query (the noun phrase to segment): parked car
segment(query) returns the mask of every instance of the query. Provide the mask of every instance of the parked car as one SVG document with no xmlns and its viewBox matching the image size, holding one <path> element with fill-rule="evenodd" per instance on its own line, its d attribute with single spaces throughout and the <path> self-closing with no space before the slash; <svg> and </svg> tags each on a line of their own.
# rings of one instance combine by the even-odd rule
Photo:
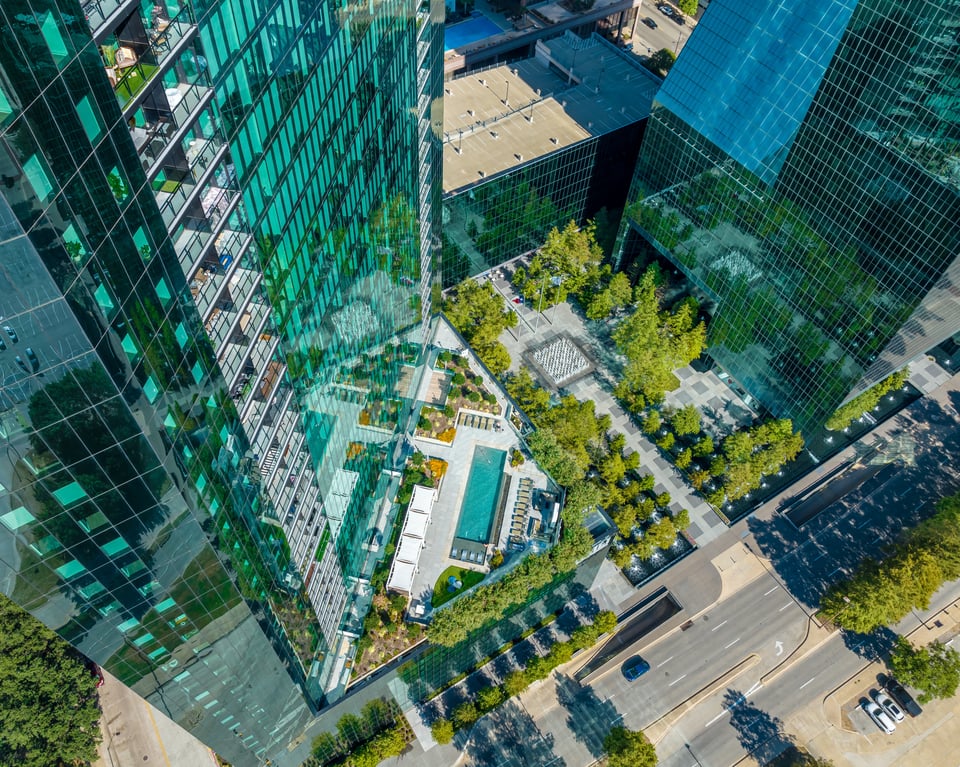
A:
<svg viewBox="0 0 960 767">
<path fill-rule="evenodd" d="M 664 3 L 660 3 L 662 4 L 657 5 L 658 10 L 664 15 L 669 17 L 673 15 L 674 11 L 671 6 Z"/>
<path fill-rule="evenodd" d="M 686 21 L 685 17 L 682 14 L 674 13 L 669 17 L 678 24 L 682 26 L 685 25 Z"/>
<path fill-rule="evenodd" d="M 0 351 L 6 350 L 7 348 L 6 344 L 2 338 L 1 336 L 0 339 Z"/>
<path fill-rule="evenodd" d="M 922 713 L 922 709 L 911 695 L 898 681 L 889 676 L 884 678 L 883 682 L 883 686 L 887 693 L 896 701 L 900 708 L 912 717 L 918 716 Z"/>
<path fill-rule="evenodd" d="M 875 690 L 870 693 L 873 699 L 894 721 L 899 722 L 904 720 L 904 713 L 900 708 L 884 691 Z"/>
<path fill-rule="evenodd" d="M 872 701 L 865 700 L 861 705 L 861 707 L 879 728 L 888 734 L 892 734 L 895 730 L 896 726 L 888 714 L 878 705 Z"/>
<path fill-rule="evenodd" d="M 12 327 L 8 325 L 4 325 L 3 328 L 4 330 L 9 336 L 14 343 L 18 343 L 18 336 L 16 332 Z"/>
<path fill-rule="evenodd" d="M 650 664 L 645 660 L 639 656 L 635 656 L 625 663 L 622 669 L 625 678 L 630 681 L 634 681 L 650 670 Z"/>
<path fill-rule="evenodd" d="M 15 362 L 24 372 L 29 374 L 31 372 L 27 365 L 21 357 L 18 354 L 15 358 Z"/>
<path fill-rule="evenodd" d="M 33 371 L 34 372 L 38 372 L 40 365 L 39 360 L 33 349 L 30 347 L 25 347 L 25 353 Z"/>
<path fill-rule="evenodd" d="M 655 20 L 650 17 L 645 17 L 641 22 L 651 29 L 656 29 L 658 26 Z"/>
</svg>

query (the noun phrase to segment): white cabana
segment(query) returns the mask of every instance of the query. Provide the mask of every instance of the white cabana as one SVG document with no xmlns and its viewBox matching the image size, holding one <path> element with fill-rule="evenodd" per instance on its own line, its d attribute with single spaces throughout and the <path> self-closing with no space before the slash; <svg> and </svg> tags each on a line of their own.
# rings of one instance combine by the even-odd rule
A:
<svg viewBox="0 0 960 767">
<path fill-rule="evenodd" d="M 419 538 L 404 535 L 400 538 L 395 557 L 395 561 L 405 562 L 417 564 L 419 559 L 423 544 L 423 540 Z"/>
<path fill-rule="evenodd" d="M 403 535 L 417 538 L 424 539 L 428 523 L 430 518 L 429 514 L 417 511 L 408 511 L 403 530 Z"/>
<path fill-rule="evenodd" d="M 413 489 L 410 503 L 408 509 L 408 513 L 415 511 L 425 513 L 429 515 L 436 497 L 436 493 L 435 489 L 419 485 L 415 485 Z"/>
<path fill-rule="evenodd" d="M 414 577 L 416 570 L 416 563 L 402 562 L 395 559 L 392 566 L 386 586 L 388 590 L 407 594 L 411 593 Z"/>
<path fill-rule="evenodd" d="M 417 484 L 414 488 L 386 586 L 388 590 L 409 594 L 424 543 L 425 534 L 430 518 L 430 514 L 436 495 L 436 490 Z"/>
</svg>

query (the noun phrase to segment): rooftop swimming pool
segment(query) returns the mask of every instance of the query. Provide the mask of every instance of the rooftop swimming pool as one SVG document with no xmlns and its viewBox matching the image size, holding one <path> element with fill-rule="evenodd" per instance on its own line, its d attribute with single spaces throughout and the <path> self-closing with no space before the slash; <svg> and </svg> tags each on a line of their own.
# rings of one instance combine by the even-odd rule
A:
<svg viewBox="0 0 960 767">
<path fill-rule="evenodd" d="M 502 29 L 485 16 L 481 14 L 469 19 L 446 27 L 444 41 L 445 52 L 451 50 L 465 46 L 493 35 L 503 33 Z"/>
<path fill-rule="evenodd" d="M 496 515 L 507 452 L 478 445 L 475 449 L 457 524 L 456 537 L 483 544 L 490 542 L 493 532 L 492 528 Z"/>
</svg>

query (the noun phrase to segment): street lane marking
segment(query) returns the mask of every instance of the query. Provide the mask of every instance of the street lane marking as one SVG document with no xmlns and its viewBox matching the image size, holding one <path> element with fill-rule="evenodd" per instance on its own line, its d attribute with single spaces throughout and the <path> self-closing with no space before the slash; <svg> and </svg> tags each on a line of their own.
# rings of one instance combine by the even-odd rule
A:
<svg viewBox="0 0 960 767">
<path fill-rule="evenodd" d="M 706 723 L 705 728 L 710 726 L 717 721 L 725 716 L 728 712 L 727 710 L 723 710 L 722 712 Z"/>
<path fill-rule="evenodd" d="M 816 677 L 813 677 L 799 687 L 798 689 L 802 689 L 814 681 Z"/>
<path fill-rule="evenodd" d="M 657 668 L 659 668 L 665 665 L 674 658 L 674 656 L 670 656 L 670 657 L 658 664 Z"/>
<path fill-rule="evenodd" d="M 688 676 L 685 674 L 679 677 L 668 685 L 670 687 L 674 686 L 676 684 Z"/>
<path fill-rule="evenodd" d="M 780 588 L 779 585 L 775 586 L 764 593 L 764 597 L 772 593 L 776 590 Z"/>
<path fill-rule="evenodd" d="M 740 641 L 740 640 L 739 636 L 738 638 L 734 640 L 724 647 L 724 649 L 728 649 Z"/>
<path fill-rule="evenodd" d="M 792 605 L 792 603 L 786 603 L 780 608 L 779 608 L 778 612 L 781 612 L 786 609 Z"/>
<path fill-rule="evenodd" d="M 819 560 L 821 558 L 825 556 L 827 552 L 823 550 L 820 554 L 815 557 L 813 561 Z"/>
<path fill-rule="evenodd" d="M 747 697 L 762 687 L 762 682 L 756 682 L 744 695 L 744 697 Z"/>
<path fill-rule="evenodd" d="M 724 620 L 724 621 L 717 625 L 711 629 L 712 632 L 717 630 L 719 629 L 727 623 L 727 620 Z"/>
<path fill-rule="evenodd" d="M 863 528 L 864 527 L 872 522 L 872 519 L 868 518 L 861 523 L 862 524 L 857 525 L 857 529 Z"/>
</svg>

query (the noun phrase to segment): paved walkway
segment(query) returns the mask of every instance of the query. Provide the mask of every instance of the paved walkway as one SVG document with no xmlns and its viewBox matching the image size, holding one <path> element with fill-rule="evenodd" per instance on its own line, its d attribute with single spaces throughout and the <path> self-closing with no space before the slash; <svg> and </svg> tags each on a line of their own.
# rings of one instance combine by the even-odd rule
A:
<svg viewBox="0 0 960 767">
<path fill-rule="evenodd" d="M 612 429 L 625 435 L 628 452 L 638 452 L 640 456 L 640 471 L 654 475 L 656 493 L 668 492 L 672 500 L 670 505 L 673 513 L 686 508 L 692 522 L 687 531 L 700 546 L 713 540 L 725 530 L 724 524 L 709 504 L 694 492 L 674 466 L 661 456 L 659 449 L 645 436 L 611 394 L 612 384 L 619 364 L 607 345 L 588 329 L 586 322 L 566 303 L 549 308 L 540 316 L 528 307 L 513 303 L 514 294 L 504 269 L 492 271 L 494 287 L 505 296 L 520 318 L 519 326 L 503 333 L 500 339 L 508 349 L 512 359 L 511 371 L 515 372 L 524 366 L 523 356 L 563 334 L 578 343 L 597 365 L 597 371 L 571 383 L 560 392 L 595 402 L 597 414 L 610 414 L 612 421 Z M 718 424 L 733 424 L 751 420 L 754 415 L 742 400 L 713 373 L 700 373 L 691 368 L 685 368 L 677 373 L 681 380 L 681 389 L 673 393 L 673 404 L 695 404 L 711 414 Z M 722 433 L 730 426 L 721 426 Z"/>
</svg>

